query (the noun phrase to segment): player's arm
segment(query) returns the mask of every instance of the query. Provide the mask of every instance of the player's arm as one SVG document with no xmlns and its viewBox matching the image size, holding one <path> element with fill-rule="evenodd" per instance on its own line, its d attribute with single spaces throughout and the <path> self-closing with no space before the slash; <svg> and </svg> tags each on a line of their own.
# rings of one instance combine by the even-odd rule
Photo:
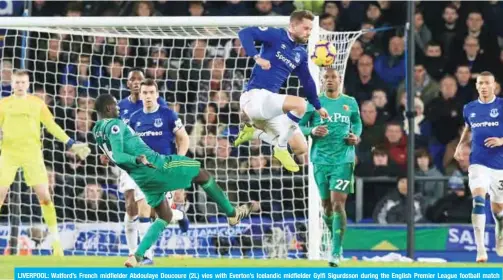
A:
<svg viewBox="0 0 503 280">
<path fill-rule="evenodd" d="M 2 141 L 3 137 L 3 133 L 2 130 L 4 119 L 4 111 L 0 102 L 0 150 L 1 148 Z"/>
<path fill-rule="evenodd" d="M 358 143 L 362 132 L 362 124 L 358 105 L 355 99 L 352 99 L 351 112 L 352 112 L 350 117 L 351 127 L 351 132 L 348 138 L 348 143 L 353 145 Z"/>
<path fill-rule="evenodd" d="M 190 139 L 185 129 L 181 120 L 176 113 L 172 111 L 171 114 L 172 114 L 171 119 L 174 120 L 173 125 L 173 132 L 175 136 L 175 140 L 177 148 L 177 154 L 185 156 L 189 148 L 190 140 Z"/>
<path fill-rule="evenodd" d="M 467 108 L 465 104 L 463 111 L 463 116 L 465 124 L 462 133 L 460 137 L 460 140 L 457 146 L 454 154 L 454 158 L 457 160 L 461 160 L 463 147 L 464 147 L 470 143 L 470 136 L 471 128 L 470 123 L 468 119 L 468 113 L 466 112 Z"/>
<path fill-rule="evenodd" d="M 304 89 L 305 94 L 307 99 L 313 106 L 317 111 L 321 109 L 321 106 L 317 92 L 317 89 L 314 81 L 309 71 L 307 57 L 303 61 L 294 71 L 298 77 Z"/>
<path fill-rule="evenodd" d="M 326 126 L 324 125 L 320 125 L 312 128 L 312 124 L 315 112 L 314 107 L 310 104 L 308 104 L 308 107 L 305 114 L 299 123 L 299 126 L 303 134 L 303 135 L 307 136 L 311 135 L 313 137 L 323 137 L 327 135 L 328 134 L 328 130 Z"/>
<path fill-rule="evenodd" d="M 242 29 L 238 32 L 238 36 L 245 51 L 248 56 L 254 57 L 259 54 L 255 47 L 255 42 L 270 43 L 274 42 L 279 36 L 278 30 L 274 28 L 260 27 L 248 27 Z"/>
<path fill-rule="evenodd" d="M 104 151 L 111 160 L 118 165 L 123 165 L 127 164 L 136 165 L 138 164 L 137 158 L 133 155 L 128 154 L 124 152 L 124 133 L 126 129 L 129 129 L 125 123 L 117 121 L 109 124 L 105 129 L 105 133 L 108 137 L 111 148 L 111 151 Z"/>
</svg>

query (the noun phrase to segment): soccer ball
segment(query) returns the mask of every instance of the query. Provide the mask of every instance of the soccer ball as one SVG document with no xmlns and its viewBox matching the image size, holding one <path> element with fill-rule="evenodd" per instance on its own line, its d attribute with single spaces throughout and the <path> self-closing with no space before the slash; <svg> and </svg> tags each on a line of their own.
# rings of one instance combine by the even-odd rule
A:
<svg viewBox="0 0 503 280">
<path fill-rule="evenodd" d="M 321 40 L 317 42 L 311 55 L 311 59 L 317 66 L 321 67 L 325 67 L 329 66 L 333 64 L 336 58 L 336 49 L 334 45 L 328 41 L 324 40 Z"/>
</svg>

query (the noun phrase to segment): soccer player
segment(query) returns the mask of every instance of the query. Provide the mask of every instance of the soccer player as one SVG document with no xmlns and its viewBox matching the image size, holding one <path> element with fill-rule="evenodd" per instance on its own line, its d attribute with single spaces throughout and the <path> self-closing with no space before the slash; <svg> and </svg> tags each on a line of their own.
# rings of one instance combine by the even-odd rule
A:
<svg viewBox="0 0 503 280">
<path fill-rule="evenodd" d="M 289 76 L 293 72 L 299 77 L 308 100 L 318 112 L 323 119 L 329 115 L 321 106 L 317 94 L 317 90 L 308 68 L 308 56 L 305 45 L 308 41 L 312 28 L 313 14 L 308 11 L 296 11 L 291 14 L 289 28 L 285 29 L 254 27 L 244 28 L 238 34 L 247 55 L 253 57 L 256 63 L 246 88 L 240 99 L 240 106 L 242 111 L 250 121 L 269 135 L 269 139 L 274 145 L 274 157 L 279 160 L 286 169 L 292 172 L 298 171 L 299 167 L 290 155 L 287 149 L 288 142 L 298 128 L 298 123 L 305 113 L 307 103 L 303 98 L 295 96 L 277 94 Z M 256 128 L 246 123 L 235 142 L 236 146 L 259 136 L 262 133 L 255 133 Z M 259 54 L 255 48 L 255 42 L 259 42 L 263 45 Z"/>
<path fill-rule="evenodd" d="M 472 222 L 477 250 L 476 262 L 486 262 L 488 258 L 484 241 L 486 219 L 485 212 L 486 194 L 490 193 L 491 207 L 495 224 L 496 252 L 498 256 L 503 256 L 503 131 L 503 99 L 495 96 L 495 79 L 493 74 L 489 72 L 482 72 L 477 78 L 476 86 L 479 96 L 478 100 L 473 101 L 465 105 L 463 112 L 465 126 L 454 155 L 455 159 L 463 160 L 463 148 L 471 142 L 470 166 L 468 170 L 469 184 L 473 199 Z M 471 130 L 471 140 L 469 135 Z"/>
<path fill-rule="evenodd" d="M 0 100 L 0 128 L 2 132 L 0 163 L 0 209 L 4 201 L 10 186 L 13 182 L 18 169 L 22 167 L 27 185 L 32 186 L 39 200 L 44 220 L 53 239 L 53 256 L 64 256 L 59 237 L 55 208 L 49 191 L 47 171 L 45 167 L 41 147 L 40 130 L 41 122 L 49 132 L 62 142 L 81 159 L 85 159 L 91 151 L 87 144 L 77 143 L 66 134 L 55 122 L 51 113 L 43 100 L 35 96 L 28 94 L 30 83 L 28 72 L 22 71 L 15 71 L 12 76 L 12 86 L 13 94 Z"/>
<path fill-rule="evenodd" d="M 130 127 L 135 131 L 150 148 L 162 155 L 168 155 L 175 154 L 185 156 L 188 150 L 189 144 L 189 137 L 181 121 L 176 113 L 167 107 L 159 104 L 159 95 L 157 85 L 152 79 L 144 79 L 140 85 L 140 98 L 144 107 L 131 115 L 129 123 Z M 178 209 L 174 208 L 173 213 L 174 217 L 173 220 L 178 222 L 182 232 L 187 232 L 189 225 L 189 221 L 184 212 L 184 209 Z M 144 265 L 152 263 L 153 256 L 152 247 L 145 255 Z M 172 208 L 177 206 L 172 202 L 173 196 L 169 193 L 168 200 Z M 172 148 L 176 141 L 176 151 Z M 140 238 L 143 238 L 144 234 L 140 234 Z M 185 192 L 182 190 L 178 190 L 179 192 Z M 178 206 L 183 208 L 183 204 Z"/>
<path fill-rule="evenodd" d="M 157 218 L 141 241 L 134 255 L 129 257 L 125 263 L 126 267 L 136 267 L 143 260 L 145 252 L 154 244 L 164 229 L 173 218 L 173 213 L 166 198 L 167 193 L 175 190 L 188 188 L 194 183 L 199 184 L 209 197 L 214 200 L 226 215 L 231 226 L 237 225 L 241 219 L 250 215 L 252 211 L 258 211 L 258 204 L 253 201 L 237 207 L 233 206 L 215 180 L 207 171 L 201 168 L 199 162 L 183 156 L 175 155 L 165 156 L 155 152 L 129 127 L 122 120 L 118 119 L 119 114 L 116 100 L 113 96 L 106 94 L 98 97 L 96 101 L 95 108 L 98 114 L 99 120 L 94 127 L 93 131 L 99 147 L 108 157 L 110 161 L 128 173 L 144 194 L 148 204 L 156 211 Z"/>
<path fill-rule="evenodd" d="M 323 87 L 324 91 L 320 98 L 321 105 L 328 110 L 329 117 L 323 121 L 310 105 L 299 124 L 304 134 L 312 137 L 313 141 L 310 157 L 314 167 L 314 177 L 318 187 L 324 211 L 323 219 L 331 234 L 332 250 L 329 265 L 337 268 L 342 257 L 342 244 L 347 221 L 345 209 L 345 204 L 348 194 L 353 193 L 354 189 L 353 171 L 355 164 L 355 146 L 359 140 L 362 129 L 362 125 L 358 105 L 354 98 L 339 92 L 340 77 L 334 69 L 327 69 L 323 76 Z"/>
<path fill-rule="evenodd" d="M 135 251 L 138 244 L 138 235 L 141 240 L 147 232 L 151 224 L 151 209 L 145 201 L 145 197 L 132 178 L 125 172 L 121 170 L 119 178 L 119 191 L 124 193 L 126 207 L 125 220 L 124 218 L 126 239 L 128 246 L 131 256 Z M 132 114 L 143 108 L 143 103 L 140 98 L 140 84 L 145 78 L 143 72 L 138 69 L 132 69 L 128 75 L 127 86 L 130 91 L 130 95 L 118 102 L 120 117 L 126 124 L 128 124 Z M 146 255 L 145 264 L 149 264 L 154 256 L 151 250 Z M 156 102 L 161 106 L 167 106 L 165 100 L 159 97 Z M 179 211 L 175 211 L 175 216 L 174 220 L 178 221 L 183 215 L 179 215 Z M 107 157 L 103 155 L 102 162 L 107 165 Z"/>
</svg>

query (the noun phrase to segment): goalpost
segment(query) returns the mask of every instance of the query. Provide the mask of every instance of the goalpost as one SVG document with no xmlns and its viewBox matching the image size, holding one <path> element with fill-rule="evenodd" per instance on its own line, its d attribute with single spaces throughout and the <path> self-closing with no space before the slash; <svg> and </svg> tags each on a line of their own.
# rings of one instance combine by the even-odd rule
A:
<svg viewBox="0 0 503 280">
<path fill-rule="evenodd" d="M 239 124 L 239 95 L 252 66 L 234 39 L 241 28 L 249 26 L 288 27 L 289 17 L 49 17 L 0 18 L 0 27 L 7 30 L 1 54 L 2 80 L 6 81 L 10 70 L 23 64 L 32 74 L 33 93 L 44 99 L 52 108 L 57 122 L 74 138 L 93 143 L 89 130 L 93 123 L 92 103 L 95 97 L 104 91 L 123 99 L 127 93 L 124 73 L 130 68 L 139 67 L 158 82 L 161 94 L 178 113 L 191 131 L 191 151 L 198 160 L 215 167 L 216 179 L 227 191 L 231 200 L 236 203 L 248 197 L 261 199 L 263 216 L 253 218 L 232 230 L 218 220 L 216 209 L 197 188 L 187 194 L 192 202 L 188 215 L 197 221 L 186 234 L 182 234 L 171 224 L 156 246 L 155 254 L 188 254 L 198 256 L 233 256 L 324 259 L 329 249 L 326 237 L 328 233 L 321 219 L 322 211 L 318 191 L 312 176 L 312 167 L 307 161 L 303 172 L 292 175 L 278 169 L 264 146 L 253 145 L 235 149 L 228 155 L 228 144 L 218 136 L 233 137 Z M 123 205 L 115 187 L 117 177 L 111 169 L 100 166 L 96 149 L 86 162 L 75 161 L 55 139 L 44 133 L 44 154 L 51 178 L 62 237 L 67 254 L 94 255 L 118 255 L 127 252 L 122 230 Z M 22 223 L 18 248 L 31 251 L 48 249 L 50 244 L 37 207 L 38 203 L 29 189 L 25 187 L 21 191 Z M 324 39 L 334 43 L 337 50 L 337 59 L 333 66 L 343 78 L 351 46 L 362 32 L 328 32 L 320 29 L 316 16 L 308 46 L 310 51 L 318 40 Z M 5 248 L 10 230 L 7 215 L 0 212 L 0 253 Z M 300 94 L 301 89 L 297 78 L 290 77 L 282 93 Z M 319 90 L 321 70 L 310 61 L 309 68 Z M 211 125 L 203 128 L 205 115 Z M 264 160 L 268 161 L 267 168 L 260 167 Z M 6 82 L 2 89 L 5 96 L 8 86 Z M 232 160 L 232 156 L 239 156 L 239 160 Z"/>
</svg>

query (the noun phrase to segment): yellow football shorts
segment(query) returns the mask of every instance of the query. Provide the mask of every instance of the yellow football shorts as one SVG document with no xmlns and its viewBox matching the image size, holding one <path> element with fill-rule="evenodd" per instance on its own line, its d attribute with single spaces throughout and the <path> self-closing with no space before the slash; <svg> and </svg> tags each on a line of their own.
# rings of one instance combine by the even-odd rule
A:
<svg viewBox="0 0 503 280">
<path fill-rule="evenodd" d="M 0 187 L 10 187 L 14 180 L 18 169 L 22 167 L 25 181 L 28 186 L 34 186 L 42 184 L 48 184 L 48 176 L 41 151 L 35 155 L 31 153 L 30 157 L 26 157 L 26 155 L 20 156 L 13 155 L 2 151 L 0 158 Z"/>
</svg>

